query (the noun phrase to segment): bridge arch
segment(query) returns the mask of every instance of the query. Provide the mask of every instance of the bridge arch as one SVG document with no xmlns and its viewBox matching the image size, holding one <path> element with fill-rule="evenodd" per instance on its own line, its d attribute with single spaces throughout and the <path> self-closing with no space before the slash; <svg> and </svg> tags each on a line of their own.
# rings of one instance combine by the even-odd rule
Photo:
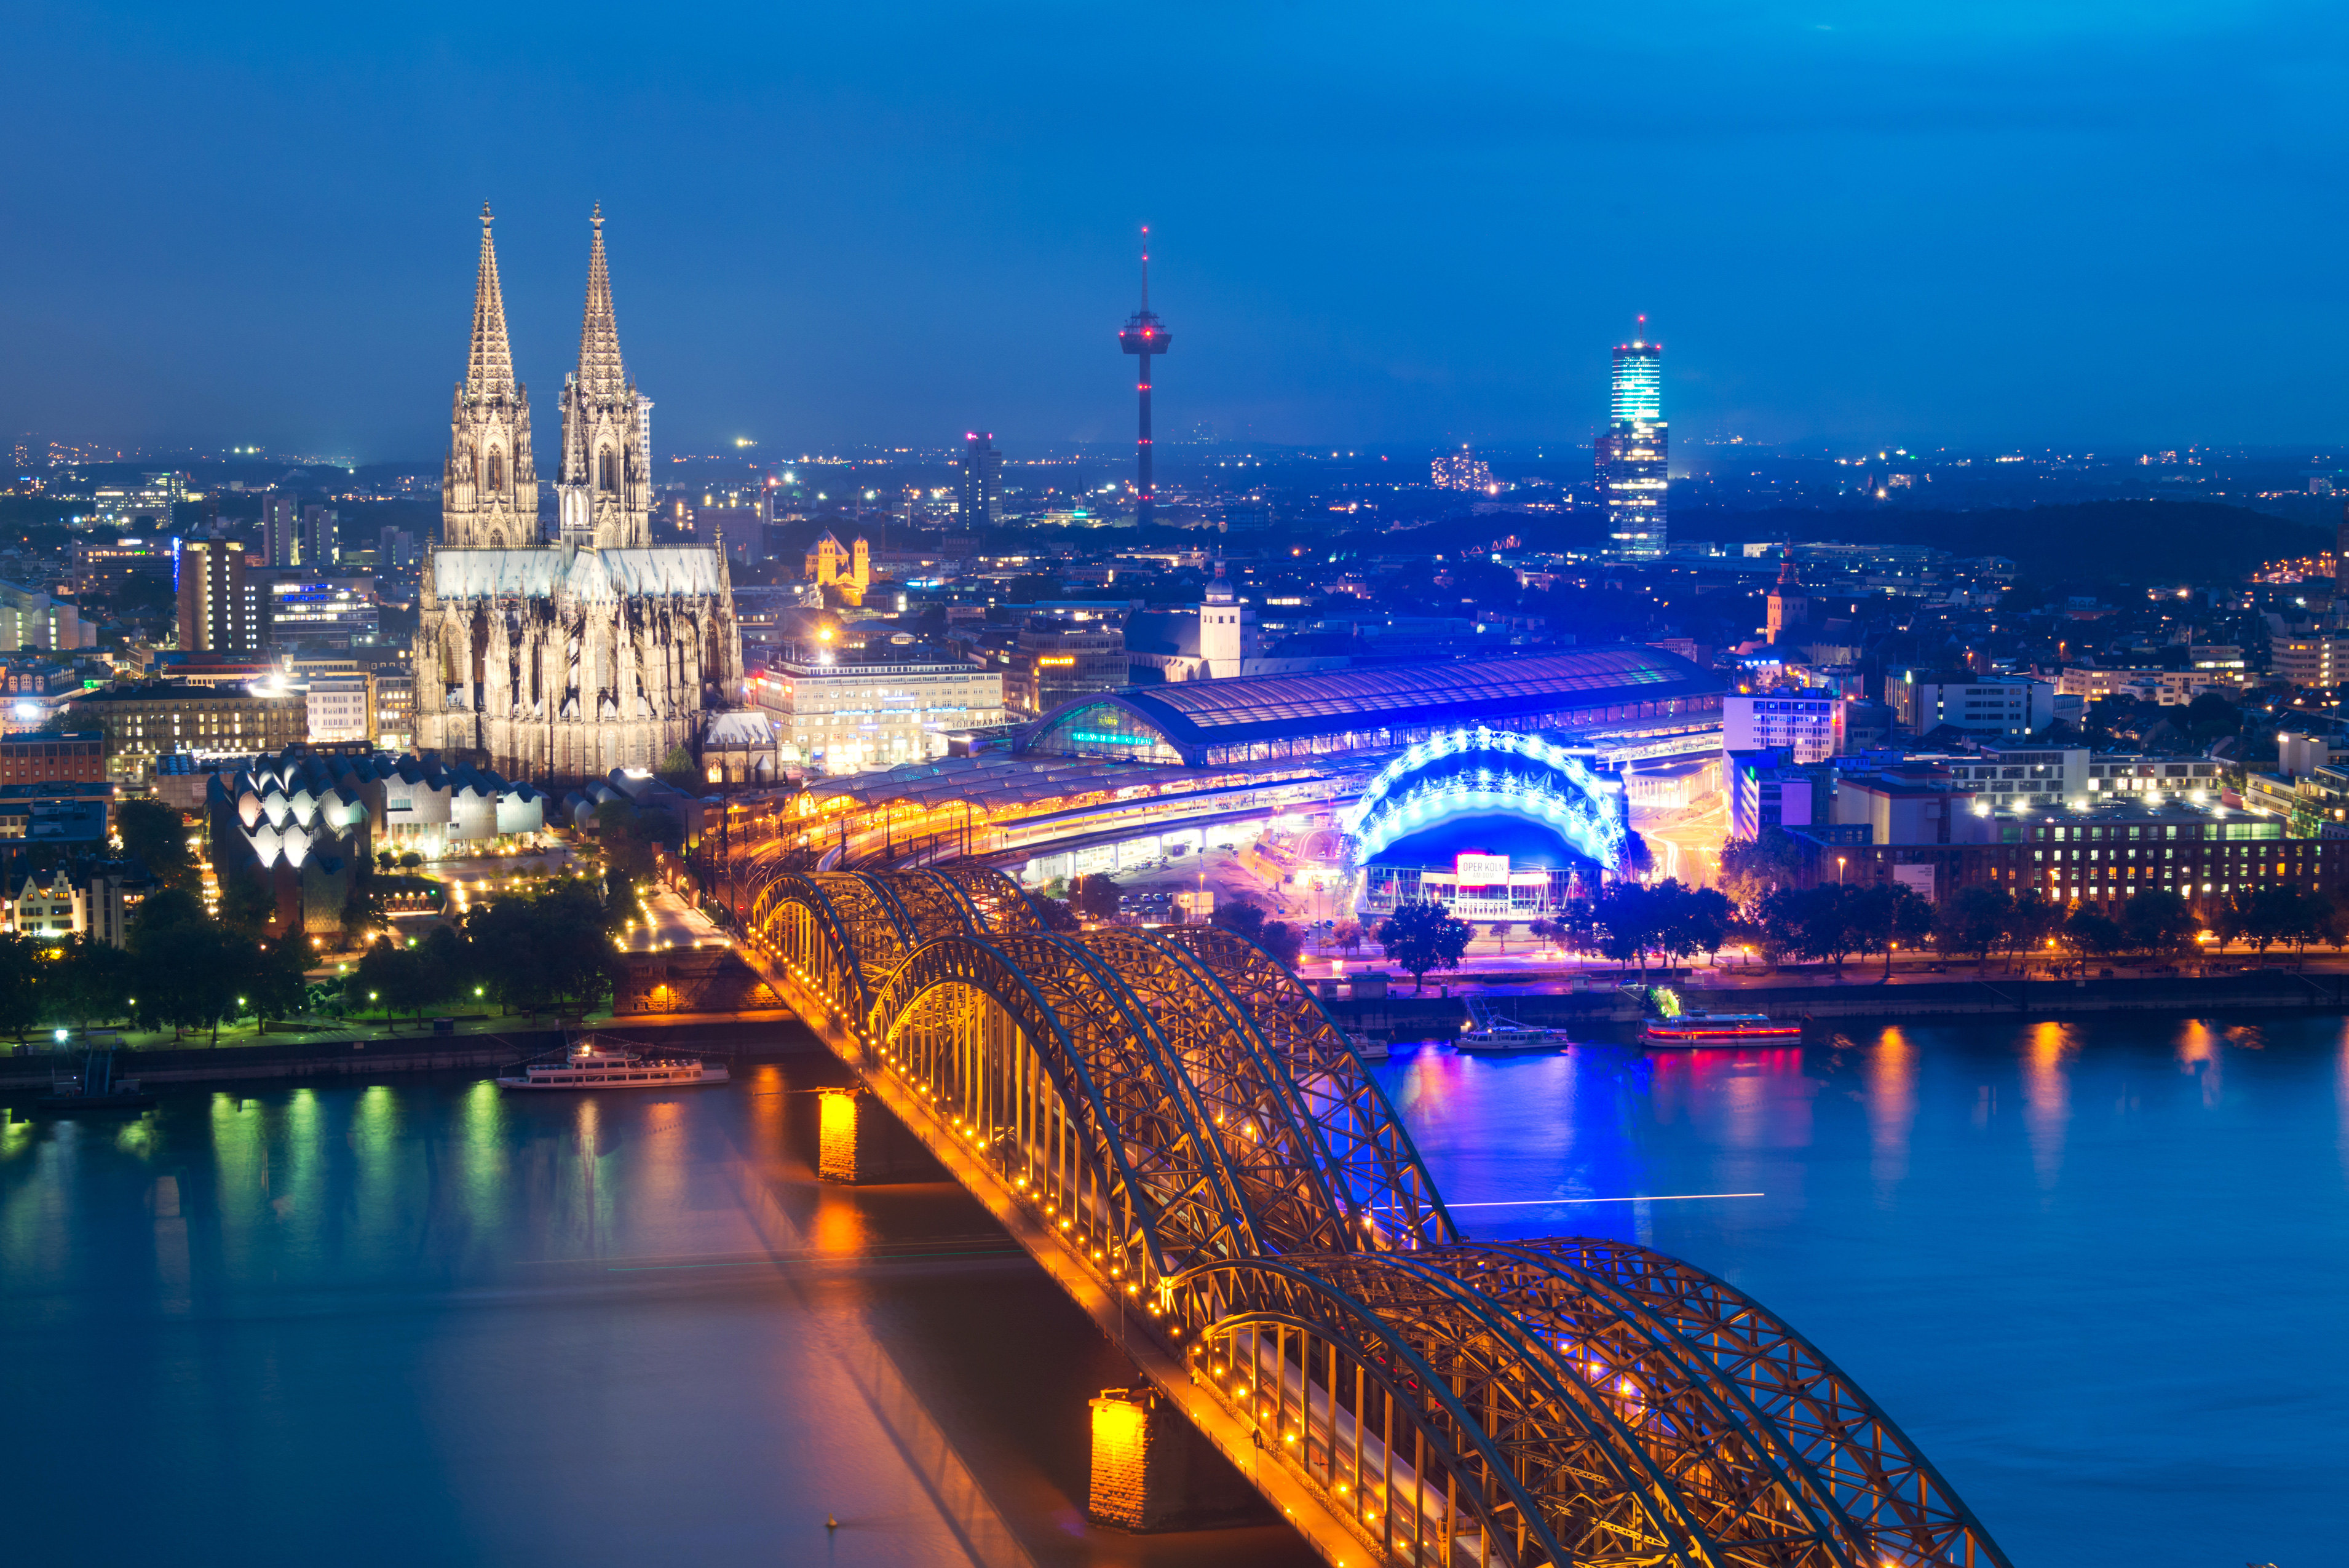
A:
<svg viewBox="0 0 2349 1568">
<path fill-rule="evenodd" d="M 897 1074 L 947 1119 L 953 1130 L 1085 1255 L 1113 1286 L 1142 1288 L 1202 1257 L 1249 1255 L 1268 1243 L 1244 1183 L 1235 1180 L 1193 1088 L 1144 1006 L 1102 957 L 1068 938 L 1028 933 L 985 940 L 974 935 L 944 937 L 917 948 L 878 991 L 869 1007 L 867 1037 L 885 1068 Z"/>
<path fill-rule="evenodd" d="M 1593 774 L 1583 760 L 1538 735 L 1479 727 L 1458 729 L 1417 744 L 1382 769 L 1340 820 L 1364 863 L 1386 847 L 1453 814 L 1472 811 L 1515 816 L 1554 830 L 1578 851 L 1610 872 L 1619 864 L 1626 837 L 1619 788 Z"/>
</svg>

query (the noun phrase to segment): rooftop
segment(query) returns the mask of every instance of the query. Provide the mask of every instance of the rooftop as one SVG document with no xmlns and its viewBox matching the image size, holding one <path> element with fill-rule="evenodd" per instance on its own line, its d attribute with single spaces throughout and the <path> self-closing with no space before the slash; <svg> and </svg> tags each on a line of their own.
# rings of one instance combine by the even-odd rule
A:
<svg viewBox="0 0 2349 1568">
<path fill-rule="evenodd" d="M 1364 720 L 1387 727 L 1423 725 L 1472 725 L 1554 710 L 1564 697 L 1576 706 L 1599 706 L 1721 693 L 1723 682 L 1688 659 L 1648 645 L 1624 645 L 1516 657 L 1397 665 L 1182 683 L 1126 689 L 1118 697 L 1180 747 L 1236 743 L 1363 727 Z"/>
</svg>

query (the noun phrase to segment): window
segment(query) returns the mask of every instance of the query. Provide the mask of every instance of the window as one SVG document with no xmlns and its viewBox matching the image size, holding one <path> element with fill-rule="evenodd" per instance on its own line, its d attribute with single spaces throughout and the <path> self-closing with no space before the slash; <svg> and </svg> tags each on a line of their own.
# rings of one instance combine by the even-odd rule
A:
<svg viewBox="0 0 2349 1568">
<path fill-rule="evenodd" d="M 607 447 L 599 451 L 598 489 L 607 492 L 616 492 L 617 488 L 614 455 Z"/>
<path fill-rule="evenodd" d="M 499 451 L 492 449 L 490 455 L 488 469 L 489 475 L 488 487 L 492 491 L 502 490 L 504 487 L 502 459 Z"/>
</svg>

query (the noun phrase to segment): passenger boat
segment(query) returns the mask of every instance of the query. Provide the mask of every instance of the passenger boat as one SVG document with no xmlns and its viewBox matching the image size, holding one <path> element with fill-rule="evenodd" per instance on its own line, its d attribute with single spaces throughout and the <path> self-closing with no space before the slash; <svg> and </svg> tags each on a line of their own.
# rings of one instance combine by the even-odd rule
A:
<svg viewBox="0 0 2349 1568">
<path fill-rule="evenodd" d="M 1643 1031 L 1643 1040 L 1652 1046 L 1696 1047 L 1799 1043 L 1803 1031 L 1799 1023 L 1780 1023 L 1763 1014 L 1736 1014 L 1683 1011 L 1672 1016 L 1648 1019 Z"/>
<path fill-rule="evenodd" d="M 512 1089 L 659 1088 L 729 1082 L 730 1071 L 723 1064 L 706 1064 L 698 1058 L 667 1055 L 634 1047 L 628 1042 L 589 1037 L 574 1043 L 560 1056 L 520 1063 L 519 1076 L 501 1076 L 495 1080 L 501 1088 Z"/>
<path fill-rule="evenodd" d="M 1366 1034 L 1348 1031 L 1346 1038 L 1359 1058 L 1367 1061 L 1388 1059 L 1391 1048 L 1386 1042 L 1374 1039 Z"/>
<path fill-rule="evenodd" d="M 1471 1021 L 1455 1042 L 1457 1049 L 1468 1052 L 1504 1052 L 1554 1048 L 1572 1043 L 1567 1030 L 1529 1026 L 1494 1012 L 1491 1002 L 1471 997 L 1466 1001 Z"/>
</svg>

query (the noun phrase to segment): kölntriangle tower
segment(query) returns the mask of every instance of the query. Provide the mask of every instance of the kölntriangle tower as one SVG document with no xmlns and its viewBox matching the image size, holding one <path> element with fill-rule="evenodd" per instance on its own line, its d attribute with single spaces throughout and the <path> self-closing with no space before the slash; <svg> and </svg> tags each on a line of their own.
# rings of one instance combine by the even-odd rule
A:
<svg viewBox="0 0 2349 1568">
<path fill-rule="evenodd" d="M 1154 482 L 1153 466 L 1152 405 L 1152 356 L 1167 352 L 1172 337 L 1161 321 L 1150 309 L 1148 293 L 1148 228 L 1143 229 L 1141 306 L 1119 335 L 1123 353 L 1139 356 L 1139 410 L 1136 525 L 1146 528 L 1154 521 Z"/>
<path fill-rule="evenodd" d="M 620 351 L 600 207 L 595 212 L 578 364 L 563 387 L 557 537 L 549 542 L 541 526 L 526 389 L 515 377 L 486 204 L 467 373 L 454 393 L 450 454 L 444 469 L 442 538 L 425 563 L 414 652 L 418 744 L 538 784 L 602 779 L 616 769 L 657 769 L 680 751 L 696 756 L 708 721 L 740 686 L 740 654 L 726 559 L 715 546 L 651 544 L 650 403 L 626 377 Z"/>
</svg>

